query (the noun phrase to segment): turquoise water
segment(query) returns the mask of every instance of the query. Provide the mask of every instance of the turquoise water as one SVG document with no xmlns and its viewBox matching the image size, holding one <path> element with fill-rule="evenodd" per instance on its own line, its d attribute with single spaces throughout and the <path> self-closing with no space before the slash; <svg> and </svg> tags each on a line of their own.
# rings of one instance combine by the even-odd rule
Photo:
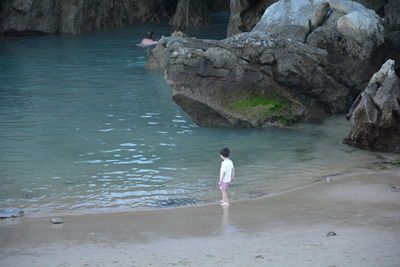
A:
<svg viewBox="0 0 400 267">
<path fill-rule="evenodd" d="M 199 128 L 171 99 L 171 90 L 163 79 L 163 73 L 144 69 L 146 50 L 135 46 L 148 29 L 154 30 L 157 36 L 170 34 L 173 30 L 166 26 L 153 24 L 96 32 L 75 36 L 49 36 L 0 39 L 0 207 L 22 207 L 27 214 L 55 212 L 89 212 L 95 210 L 165 207 L 216 202 L 220 198 L 217 185 L 220 160 L 218 150 L 225 146 L 230 147 L 238 178 L 238 182 L 230 188 L 232 199 L 243 199 L 257 197 L 314 181 L 324 176 L 343 172 L 375 159 L 375 154 L 349 148 L 341 144 L 341 140 L 347 134 L 349 125 L 342 117 L 331 117 L 321 124 L 301 124 L 289 129 L 227 129 Z M 189 33 L 200 38 L 222 39 L 225 33 L 226 17 L 216 17 L 216 24 L 208 29 Z"/>
</svg>

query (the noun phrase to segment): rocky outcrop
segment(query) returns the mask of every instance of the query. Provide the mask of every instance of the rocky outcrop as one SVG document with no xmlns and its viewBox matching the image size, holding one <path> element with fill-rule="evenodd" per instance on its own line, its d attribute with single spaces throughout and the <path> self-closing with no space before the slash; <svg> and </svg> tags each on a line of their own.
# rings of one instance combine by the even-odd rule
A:
<svg viewBox="0 0 400 267">
<path fill-rule="evenodd" d="M 137 0 L 133 1 L 125 0 L 119 1 L 113 0 L 109 1 L 99 0 L 4 0 L 2 4 L 0 18 L 0 34 L 11 35 L 43 34 L 66 33 L 70 33 L 74 34 L 89 30 L 120 26 L 137 22 L 143 22 L 158 21 L 168 17 L 168 0 Z"/>
<path fill-rule="evenodd" d="M 176 10 L 176 12 L 169 22 L 169 24 L 174 26 L 178 29 L 182 30 L 188 28 L 205 26 L 209 24 L 209 9 L 206 1 L 190 0 L 179 0 Z"/>
<path fill-rule="evenodd" d="M 259 21 L 264 12 L 269 6 L 278 1 L 279 0 L 230 0 L 230 11 L 231 13 L 228 25 L 227 33 L 227 37 L 229 37 L 242 32 L 250 32 Z"/>
<path fill-rule="evenodd" d="M 365 86 L 371 76 L 379 67 L 374 65 L 373 56 L 374 50 L 383 43 L 383 29 L 380 17 L 374 12 L 357 3 L 345 0 L 318 1 L 298 0 L 282 0 L 269 7 L 265 12 L 261 20 L 251 32 L 239 34 L 221 41 L 203 40 L 188 38 L 169 37 L 162 39 L 156 47 L 149 52 L 148 68 L 165 68 L 165 79 L 173 89 L 173 99 L 201 126 L 255 127 L 276 126 L 300 120 L 306 121 L 320 118 L 326 114 L 345 112 L 355 98 Z"/>
<path fill-rule="evenodd" d="M 279 1 L 277 0 L 231 0 L 231 5 L 230 10 L 231 14 L 228 26 L 227 33 L 227 37 L 243 32 L 250 32 L 259 21 L 264 13 L 265 9 Z M 383 9 L 388 0 L 355 0 L 355 2 L 362 4 L 366 7 L 380 13 L 384 13 Z"/>
<path fill-rule="evenodd" d="M 400 153 L 400 80 L 394 70 L 394 60 L 388 60 L 375 75 L 374 74 L 364 92 L 361 93 L 354 103 L 348 115 L 351 121 L 352 127 L 349 137 L 344 140 L 344 143 L 360 148 L 367 149 L 390 152 L 396 152 Z"/>
</svg>

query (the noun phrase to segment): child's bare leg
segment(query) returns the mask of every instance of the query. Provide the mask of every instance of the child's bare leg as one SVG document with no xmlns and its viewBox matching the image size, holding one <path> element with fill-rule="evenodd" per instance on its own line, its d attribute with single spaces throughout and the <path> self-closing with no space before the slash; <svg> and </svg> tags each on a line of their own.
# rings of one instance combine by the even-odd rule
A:
<svg viewBox="0 0 400 267">
<path fill-rule="evenodd" d="M 227 193 L 227 190 L 221 190 L 222 194 L 222 204 L 220 205 L 229 205 L 229 201 Z"/>
</svg>

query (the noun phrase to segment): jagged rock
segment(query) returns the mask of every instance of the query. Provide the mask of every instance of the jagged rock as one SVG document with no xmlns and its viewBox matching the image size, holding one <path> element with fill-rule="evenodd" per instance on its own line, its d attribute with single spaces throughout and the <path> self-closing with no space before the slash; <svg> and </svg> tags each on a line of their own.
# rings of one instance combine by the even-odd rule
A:
<svg viewBox="0 0 400 267">
<path fill-rule="evenodd" d="M 209 15 L 209 11 L 208 6 L 206 1 L 190 0 L 179 0 L 176 10 L 176 12 L 169 22 L 169 24 L 174 26 L 178 29 L 184 29 L 188 28 L 204 26 L 208 25 L 210 20 Z"/>
<path fill-rule="evenodd" d="M 230 17 L 228 25 L 227 33 L 227 37 L 229 37 L 239 33 L 251 31 L 256 24 L 257 24 L 264 13 L 265 9 L 279 0 L 231 0 L 230 5 Z"/>
<path fill-rule="evenodd" d="M 268 8 L 260 21 L 251 32 L 236 35 L 221 41 L 171 37 L 163 38 L 155 48 L 149 51 L 148 68 L 165 68 L 165 79 L 173 89 L 173 98 L 200 126 L 253 127 L 279 126 L 289 122 L 319 119 L 326 114 L 345 112 L 368 81 L 369 77 L 379 68 L 372 60 L 374 50 L 383 42 L 383 29 L 380 17 L 360 4 L 345 0 L 290 0 L 281 0 Z"/>
<path fill-rule="evenodd" d="M 19 217 L 23 216 L 24 215 L 24 211 L 20 209 L 16 208 L 0 208 L 0 219 L 6 218 Z"/>
<path fill-rule="evenodd" d="M 349 137 L 344 140 L 344 143 L 360 148 L 390 152 L 400 152 L 400 80 L 394 70 L 394 60 L 388 60 L 381 68 L 378 72 L 374 74 L 364 92 L 361 93 L 354 103 L 348 115 L 351 121 L 352 127 Z"/>
</svg>

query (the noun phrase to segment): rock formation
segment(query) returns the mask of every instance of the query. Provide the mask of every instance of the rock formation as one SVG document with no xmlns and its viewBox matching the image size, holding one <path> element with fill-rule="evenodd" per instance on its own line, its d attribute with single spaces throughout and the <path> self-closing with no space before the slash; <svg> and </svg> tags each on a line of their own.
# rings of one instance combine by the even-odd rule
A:
<svg viewBox="0 0 400 267">
<path fill-rule="evenodd" d="M 0 35 L 20 35 L 43 34 L 68 33 L 75 34 L 90 30 L 108 28 L 130 24 L 138 22 L 152 22 L 170 19 L 173 15 L 172 23 L 182 28 L 196 26 L 203 26 L 207 20 L 210 11 L 221 11 L 226 9 L 226 3 L 230 0 L 199 1 L 195 0 L 182 1 L 174 0 L 4 0 L 0 2 Z"/>
<path fill-rule="evenodd" d="M 167 0 L 137 0 L 133 1 L 125 0 L 119 1 L 113 0 L 109 1 L 99 0 L 4 0 L 0 10 L 0 34 L 11 35 L 43 34 L 66 33 L 70 33 L 74 34 L 89 30 L 119 26 L 139 22 L 158 21 L 168 17 Z"/>
<path fill-rule="evenodd" d="M 360 148 L 367 149 L 390 152 L 396 152 L 400 153 L 400 80 L 394 70 L 394 60 L 388 60 L 381 68 L 378 72 L 373 75 L 364 92 L 360 94 L 354 103 L 348 115 L 351 121 L 352 127 L 349 137 L 344 140 L 344 143 Z"/>
<path fill-rule="evenodd" d="M 149 51 L 148 68 L 165 68 L 165 79 L 173 89 L 173 99 L 201 126 L 255 127 L 276 126 L 300 120 L 311 120 L 320 118 L 326 114 L 345 112 L 355 98 L 365 86 L 371 76 L 379 67 L 374 65 L 373 53 L 383 42 L 383 28 L 380 17 L 374 12 L 355 2 L 344 0 L 321 0 L 317 1 L 299 0 L 281 0 L 268 8 L 260 21 L 251 32 L 238 34 L 222 41 L 200 40 L 193 38 L 170 37 L 162 39 L 154 49 Z"/>
<path fill-rule="evenodd" d="M 243 32 L 248 32 L 252 30 L 254 26 L 258 23 L 266 8 L 279 0 L 230 0 L 230 11 L 231 13 L 228 25 L 227 34 L 228 37 Z"/>
<path fill-rule="evenodd" d="M 209 9 L 206 1 L 190 0 L 179 0 L 174 16 L 171 19 L 169 24 L 174 26 L 178 29 L 182 29 L 203 26 L 209 25 Z"/>
</svg>

